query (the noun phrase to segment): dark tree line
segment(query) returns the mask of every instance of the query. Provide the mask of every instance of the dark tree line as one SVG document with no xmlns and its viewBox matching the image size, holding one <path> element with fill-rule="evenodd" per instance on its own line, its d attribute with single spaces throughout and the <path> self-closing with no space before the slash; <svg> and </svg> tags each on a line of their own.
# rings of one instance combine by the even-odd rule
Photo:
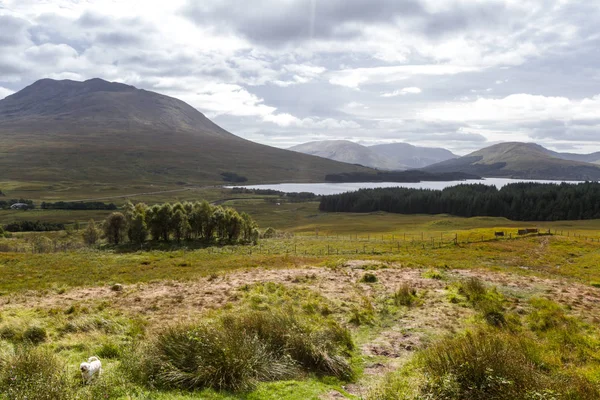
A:
<svg viewBox="0 0 600 400">
<path fill-rule="evenodd" d="M 205 201 L 200 202 L 189 202 L 170 204 L 158 204 L 150 207 L 143 203 L 133 204 L 127 203 L 123 213 L 119 212 L 112 213 L 104 222 L 103 226 L 105 238 L 112 244 L 120 244 L 127 239 L 133 243 L 140 244 L 151 238 L 156 241 L 185 240 L 199 240 L 209 242 L 217 240 L 221 242 L 234 243 L 252 243 L 258 240 L 258 227 L 254 220 L 246 213 L 239 213 L 232 208 L 211 205 Z"/>
<path fill-rule="evenodd" d="M 19 199 L 11 199 L 6 201 L 4 200 L 0 200 L 0 209 L 8 209 L 14 204 L 19 203 L 28 204 L 27 209 L 32 209 L 36 208 L 32 200 L 26 199 L 21 199 L 23 198 Z"/>
<path fill-rule="evenodd" d="M 33 232 L 56 231 L 65 230 L 65 225 L 61 223 L 56 223 L 36 221 L 22 221 L 10 223 L 4 226 L 4 230 L 8 232 Z"/>
<path fill-rule="evenodd" d="M 335 212 L 366 212 L 381 211 L 406 214 L 448 214 L 465 217 L 484 216 L 505 217 L 512 220 L 529 221 L 577 220 L 600 218 L 600 182 L 587 182 L 578 184 L 563 183 L 559 184 L 517 183 L 506 185 L 499 190 L 494 186 L 479 184 L 467 184 L 455 186 L 440 190 L 393 188 L 363 189 L 358 191 L 321 197 L 320 211 Z"/>
<path fill-rule="evenodd" d="M 232 194 L 245 194 L 268 195 L 274 195 L 289 199 L 289 201 L 294 202 L 300 202 L 314 200 L 318 198 L 319 196 L 311 192 L 286 192 L 270 189 L 262 189 L 250 188 L 238 187 L 234 187 L 230 190 Z"/>
<path fill-rule="evenodd" d="M 42 202 L 40 206 L 41 209 L 56 209 L 79 210 L 116 210 L 117 206 L 112 203 L 107 204 L 102 202 L 66 202 L 61 201 L 57 202 Z"/>
</svg>

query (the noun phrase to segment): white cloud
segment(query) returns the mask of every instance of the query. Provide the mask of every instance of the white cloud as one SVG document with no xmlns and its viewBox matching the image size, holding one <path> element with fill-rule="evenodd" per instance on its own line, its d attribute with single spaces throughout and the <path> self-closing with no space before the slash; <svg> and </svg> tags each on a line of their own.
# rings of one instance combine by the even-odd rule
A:
<svg viewBox="0 0 600 400">
<path fill-rule="evenodd" d="M 14 93 L 15 92 L 11 90 L 0 86 L 0 99 L 2 99 Z"/>
<path fill-rule="evenodd" d="M 346 69 L 330 73 L 331 77 L 328 81 L 332 84 L 356 89 L 365 84 L 382 83 L 392 83 L 407 79 L 413 76 L 424 75 L 453 75 L 468 72 L 477 71 L 479 67 L 452 65 L 401 65 L 397 66 Z"/>
<path fill-rule="evenodd" d="M 386 92 L 381 94 L 381 97 L 395 97 L 400 95 L 413 94 L 418 94 L 422 92 L 421 88 L 415 87 L 406 87 L 400 90 L 395 90 L 392 92 Z"/>
<path fill-rule="evenodd" d="M 575 101 L 565 97 L 551 97 L 520 93 L 497 99 L 480 98 L 472 102 L 442 105 L 437 107 L 430 107 L 420 112 L 419 116 L 428 120 L 459 121 L 485 122 L 490 121 L 533 122 L 543 120 L 600 119 L 600 95 Z"/>
</svg>

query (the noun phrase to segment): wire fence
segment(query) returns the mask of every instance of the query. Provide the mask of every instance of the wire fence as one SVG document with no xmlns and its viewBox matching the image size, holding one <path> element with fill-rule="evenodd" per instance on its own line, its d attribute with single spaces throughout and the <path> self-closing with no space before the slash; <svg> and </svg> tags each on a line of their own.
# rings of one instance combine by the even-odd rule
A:
<svg viewBox="0 0 600 400">
<path fill-rule="evenodd" d="M 558 236 L 569 239 L 594 243 L 600 243 L 600 232 L 589 232 L 585 235 L 576 232 L 553 229 L 540 230 L 535 228 L 523 229 L 499 229 L 449 232 L 419 232 L 384 234 L 323 234 L 318 232 L 313 235 L 299 235 L 285 234 L 279 237 L 261 240 L 255 245 L 201 244 L 171 242 L 169 248 L 161 248 L 161 250 L 204 250 L 210 254 L 273 255 L 323 256 L 334 255 L 373 255 L 407 253 L 415 250 L 459 249 L 467 245 L 492 242 L 507 242 L 541 236 Z M 32 237 L 24 241 L 0 240 L 0 252 L 31 253 L 44 253 L 67 252 L 87 248 L 81 242 L 51 239 L 41 235 Z M 153 250 L 151 243 L 146 243 L 145 250 Z"/>
</svg>

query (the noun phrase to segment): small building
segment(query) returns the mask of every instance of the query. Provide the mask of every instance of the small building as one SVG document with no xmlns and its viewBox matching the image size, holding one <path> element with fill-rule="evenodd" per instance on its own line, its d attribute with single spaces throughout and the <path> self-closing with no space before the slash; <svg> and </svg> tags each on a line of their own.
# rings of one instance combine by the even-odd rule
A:
<svg viewBox="0 0 600 400">
<path fill-rule="evenodd" d="M 10 206 L 11 209 L 27 209 L 29 208 L 29 204 L 23 203 L 15 203 Z"/>
</svg>

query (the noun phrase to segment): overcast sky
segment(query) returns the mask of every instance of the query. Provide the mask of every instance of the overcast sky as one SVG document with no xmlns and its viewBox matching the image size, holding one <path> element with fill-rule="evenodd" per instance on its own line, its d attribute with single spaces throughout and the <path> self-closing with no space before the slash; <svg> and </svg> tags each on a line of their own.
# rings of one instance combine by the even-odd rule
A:
<svg viewBox="0 0 600 400">
<path fill-rule="evenodd" d="M 83 80 L 95 77 L 129 84 L 183 99 L 234 134 L 281 148 L 312 140 L 347 139 L 367 144 L 401 141 L 419 145 L 444 147 L 461 154 L 501 141 L 534 141 L 556 150 L 581 152 L 600 151 L 600 1 L 539 0 L 235 0 L 0 0 L 0 99 L 42 78 Z"/>
</svg>

